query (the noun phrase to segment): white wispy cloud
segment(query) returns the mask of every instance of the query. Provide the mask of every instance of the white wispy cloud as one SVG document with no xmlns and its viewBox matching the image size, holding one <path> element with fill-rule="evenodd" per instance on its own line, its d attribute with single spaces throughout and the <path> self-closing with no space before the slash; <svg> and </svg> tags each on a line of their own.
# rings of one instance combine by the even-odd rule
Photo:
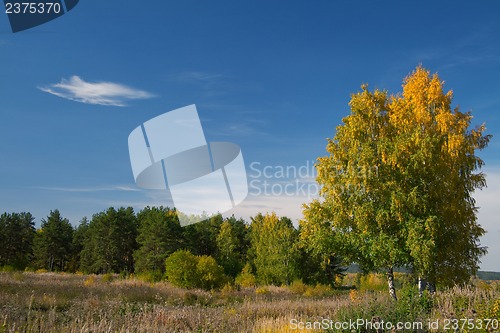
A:
<svg viewBox="0 0 500 333">
<path fill-rule="evenodd" d="M 137 99 L 148 99 L 156 96 L 146 91 L 140 90 L 116 83 L 110 82 L 86 82 L 78 76 L 73 76 L 68 79 L 63 79 L 58 83 L 52 84 L 42 87 L 37 87 L 42 91 L 67 99 L 88 104 L 93 104 L 111 106 L 126 106 L 125 101 Z"/>
<path fill-rule="evenodd" d="M 226 78 L 226 76 L 221 74 L 197 71 L 185 71 L 187 72 L 182 72 L 171 76 L 172 79 L 182 82 L 187 83 L 208 83 L 220 80 Z"/>
<path fill-rule="evenodd" d="M 36 189 L 43 190 L 63 192 L 95 192 L 114 191 L 137 192 L 142 190 L 134 186 L 122 185 L 112 185 L 114 186 L 91 187 L 36 187 Z"/>
<path fill-rule="evenodd" d="M 168 79 L 179 84 L 186 84 L 198 88 L 205 97 L 217 97 L 228 93 L 235 90 L 236 84 L 231 77 L 223 74 L 199 71 L 184 71 L 186 72 L 175 73 L 169 76 Z M 241 82 L 237 83 L 241 85 Z"/>
</svg>

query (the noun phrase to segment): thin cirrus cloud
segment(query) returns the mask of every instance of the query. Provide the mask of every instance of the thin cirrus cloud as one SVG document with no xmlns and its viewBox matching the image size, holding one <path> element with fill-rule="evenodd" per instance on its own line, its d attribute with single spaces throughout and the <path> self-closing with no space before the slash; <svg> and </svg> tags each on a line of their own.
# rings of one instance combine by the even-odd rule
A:
<svg viewBox="0 0 500 333">
<path fill-rule="evenodd" d="M 42 91 L 67 99 L 83 103 L 90 104 L 110 106 L 126 106 L 126 100 L 147 99 L 155 97 L 155 95 L 145 91 L 132 88 L 121 84 L 109 82 L 86 82 L 78 76 L 73 76 L 68 79 L 62 79 L 61 82 L 42 87 L 37 87 Z"/>
<path fill-rule="evenodd" d="M 125 185 L 115 185 L 113 186 L 91 187 L 36 187 L 35 189 L 50 191 L 67 192 L 102 192 L 113 191 L 134 192 L 138 192 L 142 190 L 131 186 Z"/>
<path fill-rule="evenodd" d="M 186 72 L 182 72 L 171 76 L 172 79 L 182 82 L 187 83 L 207 83 L 221 80 L 227 78 L 225 75 L 213 73 L 204 72 L 196 71 L 188 71 Z"/>
</svg>

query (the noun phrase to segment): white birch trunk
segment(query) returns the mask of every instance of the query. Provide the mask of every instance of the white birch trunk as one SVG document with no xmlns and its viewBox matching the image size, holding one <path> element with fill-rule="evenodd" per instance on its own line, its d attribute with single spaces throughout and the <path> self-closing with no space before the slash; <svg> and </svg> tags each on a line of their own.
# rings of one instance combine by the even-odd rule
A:
<svg viewBox="0 0 500 333">
<path fill-rule="evenodd" d="M 392 267 L 387 271 L 387 277 L 388 283 L 389 293 L 393 299 L 397 301 L 397 297 L 395 288 L 394 283 L 394 275 Z"/>
<path fill-rule="evenodd" d="M 427 283 L 423 278 L 419 276 L 418 280 L 418 284 L 419 296 L 422 296 L 425 289 L 426 289 Z"/>
</svg>

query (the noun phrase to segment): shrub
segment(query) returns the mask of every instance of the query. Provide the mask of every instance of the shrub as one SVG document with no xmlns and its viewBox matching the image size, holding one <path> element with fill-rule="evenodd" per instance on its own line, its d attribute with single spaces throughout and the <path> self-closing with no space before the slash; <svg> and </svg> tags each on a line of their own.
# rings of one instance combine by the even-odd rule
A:
<svg viewBox="0 0 500 333">
<path fill-rule="evenodd" d="M 306 290 L 303 294 L 304 296 L 309 297 L 320 297 L 329 296 L 333 294 L 333 289 L 328 285 L 320 284 L 315 285 L 317 286 L 311 287 L 313 286 L 308 286 Z"/>
<path fill-rule="evenodd" d="M 217 289 L 224 285 L 228 280 L 224 273 L 223 267 L 217 264 L 216 260 L 210 256 L 196 256 L 186 250 L 180 250 L 175 252 L 166 259 L 165 268 L 166 268 L 165 275 L 168 281 L 179 287 L 190 288 L 201 288 L 206 290 Z"/>
<path fill-rule="evenodd" d="M 196 288 L 198 285 L 199 278 L 197 275 L 197 270 L 198 258 L 189 251 L 185 250 L 178 250 L 172 254 L 166 259 L 165 264 L 165 276 L 168 281 L 175 285 L 179 287 L 190 288 Z"/>
<path fill-rule="evenodd" d="M 234 291 L 238 291 L 238 288 L 231 284 L 232 283 L 226 282 L 228 283 L 225 283 L 221 290 L 221 294 L 224 295 L 231 295 L 229 294 L 236 292 Z"/>
<path fill-rule="evenodd" d="M 199 280 L 198 287 L 206 290 L 217 289 L 221 287 L 227 280 L 224 274 L 224 270 L 222 266 L 218 265 L 216 261 L 213 257 L 204 255 L 205 256 L 198 257 L 198 261 L 196 269 Z"/>
<path fill-rule="evenodd" d="M 364 275 L 363 274 L 360 278 L 360 282 L 359 289 L 361 291 L 384 291 L 387 289 L 387 285 L 385 277 L 381 274 L 377 274 L 372 273 Z"/>
<path fill-rule="evenodd" d="M 259 287 L 255 289 L 255 293 L 258 294 L 269 294 L 269 292 L 270 292 L 268 288 L 264 286 L 260 287 Z"/>
<path fill-rule="evenodd" d="M 476 287 L 480 290 L 491 290 L 492 288 L 492 286 L 487 282 L 483 280 L 475 280 L 474 283 Z"/>
<path fill-rule="evenodd" d="M 347 273 L 343 278 L 342 285 L 347 287 L 354 288 L 359 288 L 360 278 L 361 273 Z"/>
<path fill-rule="evenodd" d="M 95 276 L 91 275 L 92 276 L 88 276 L 84 281 L 84 286 L 87 287 L 93 286 L 95 283 Z"/>
<path fill-rule="evenodd" d="M 17 270 L 12 266 L 10 265 L 4 265 L 6 266 L 0 266 L 0 271 L 3 272 L 13 272 Z"/>
<path fill-rule="evenodd" d="M 114 278 L 113 274 L 109 273 L 107 273 L 103 275 L 101 281 L 107 283 L 113 282 Z"/>
<path fill-rule="evenodd" d="M 163 273 L 159 270 L 153 270 L 155 271 L 151 271 L 143 272 L 136 275 L 137 279 L 141 280 L 141 281 L 153 283 L 154 282 L 158 282 L 162 280 L 163 278 Z"/>
<path fill-rule="evenodd" d="M 349 298 L 353 303 L 357 303 L 361 300 L 361 296 L 360 296 L 358 291 L 355 289 L 351 289 L 349 293 Z"/>
<path fill-rule="evenodd" d="M 488 310 L 489 311 L 487 319 L 488 318 L 500 320 L 500 299 L 496 299 Z"/>
<path fill-rule="evenodd" d="M 399 290 L 399 299 L 394 310 L 395 319 L 408 319 L 423 318 L 428 315 L 433 307 L 433 297 L 426 290 L 420 297 L 419 294 L 418 289 L 415 285 L 407 284 Z"/>
<path fill-rule="evenodd" d="M 127 270 L 122 270 L 119 275 L 121 279 L 125 279 L 132 278 L 134 277 L 134 273 L 132 273 Z"/>
<path fill-rule="evenodd" d="M 17 271 L 13 273 L 12 274 L 12 278 L 17 281 L 23 281 L 25 280 L 24 276 L 22 272 Z"/>
<path fill-rule="evenodd" d="M 256 284 L 256 279 L 255 275 L 252 274 L 251 266 L 248 262 L 242 270 L 242 272 L 236 277 L 235 282 L 238 285 L 245 288 L 246 287 L 254 287 Z"/>
<path fill-rule="evenodd" d="M 290 286 L 287 288 L 294 294 L 296 294 L 301 295 L 305 293 L 307 289 L 307 285 L 299 279 L 298 280 L 294 280 Z"/>
</svg>

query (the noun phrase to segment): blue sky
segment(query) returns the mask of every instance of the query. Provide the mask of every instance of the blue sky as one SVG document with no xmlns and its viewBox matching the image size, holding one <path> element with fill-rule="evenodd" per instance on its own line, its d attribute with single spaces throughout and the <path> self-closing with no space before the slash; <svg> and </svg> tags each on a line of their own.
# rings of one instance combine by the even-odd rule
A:
<svg viewBox="0 0 500 333">
<path fill-rule="evenodd" d="M 230 141 L 240 145 L 250 177 L 265 166 L 301 167 L 325 154 L 326 138 L 333 136 L 335 128 L 348 113 L 350 94 L 359 90 L 360 83 L 394 92 L 400 91 L 402 79 L 420 63 L 446 81 L 446 88 L 454 91 L 454 102 L 463 111 L 472 110 L 477 124 L 485 122 L 493 140 L 481 155 L 485 161 L 489 188 L 477 194 L 480 223 L 489 231 L 482 241 L 491 251 L 483 260 L 482 269 L 500 271 L 500 227 L 498 223 L 500 195 L 500 81 L 500 3 L 492 0 L 476 5 L 469 1 L 419 1 L 398 3 L 386 1 L 212 1 L 161 1 L 85 0 L 64 16 L 39 27 L 12 34 L 6 14 L 0 13 L 0 109 L 2 129 L 0 133 L 0 211 L 31 211 L 39 222 L 53 209 L 58 209 L 76 225 L 81 218 L 113 206 L 131 205 L 137 209 L 150 205 L 169 204 L 169 195 L 159 191 L 143 191 L 135 186 L 128 153 L 127 139 L 130 132 L 144 122 L 167 111 L 195 103 L 208 141 Z M 253 193 L 232 213 L 246 217 L 259 212 L 273 211 L 299 220 L 302 203 L 308 200 L 300 193 L 293 196 L 258 196 Z M 273 177 L 276 183 L 291 182 L 290 177 Z M 301 181 L 310 182 L 313 175 L 307 174 Z"/>
</svg>

